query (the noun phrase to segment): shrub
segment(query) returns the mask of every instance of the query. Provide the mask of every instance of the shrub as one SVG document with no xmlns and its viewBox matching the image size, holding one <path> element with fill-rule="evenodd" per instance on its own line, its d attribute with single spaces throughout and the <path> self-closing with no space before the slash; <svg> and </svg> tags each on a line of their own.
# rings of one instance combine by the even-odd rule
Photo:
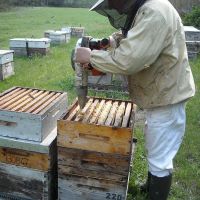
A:
<svg viewBox="0 0 200 200">
<path fill-rule="evenodd" d="M 0 12 L 3 11 L 4 11 L 8 10 L 9 6 L 9 1 L 4 0 L 0 0 Z"/>
<path fill-rule="evenodd" d="M 184 16 L 183 20 L 184 24 L 185 25 L 189 26 L 193 26 L 200 29 L 200 6 L 196 6 L 198 7 L 193 7 L 192 11 Z"/>
</svg>

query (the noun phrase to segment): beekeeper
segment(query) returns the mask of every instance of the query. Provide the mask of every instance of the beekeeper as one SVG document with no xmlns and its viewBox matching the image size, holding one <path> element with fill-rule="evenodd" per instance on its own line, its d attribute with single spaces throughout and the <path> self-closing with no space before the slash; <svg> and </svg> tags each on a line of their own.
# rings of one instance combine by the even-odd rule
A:
<svg viewBox="0 0 200 200">
<path fill-rule="evenodd" d="M 128 79 L 130 95 L 133 101 L 141 108 L 145 109 L 146 113 L 145 145 L 147 150 L 148 170 L 148 177 L 146 186 L 144 189 L 148 192 L 150 200 L 166 200 L 168 196 L 171 184 L 173 168 L 173 160 L 178 151 L 184 137 L 186 119 L 185 108 L 186 101 L 195 94 L 195 87 L 192 72 L 188 60 L 183 25 L 180 16 L 168 0 L 99 0 L 90 10 L 94 10 L 108 18 L 112 26 L 122 30 L 122 34 L 118 33 L 114 34 L 110 37 L 110 43 L 113 48 L 109 51 L 97 50 L 92 51 L 88 48 L 78 48 L 76 54 L 76 62 L 84 64 L 91 63 L 93 67 L 102 72 L 127 75 Z"/>
</svg>

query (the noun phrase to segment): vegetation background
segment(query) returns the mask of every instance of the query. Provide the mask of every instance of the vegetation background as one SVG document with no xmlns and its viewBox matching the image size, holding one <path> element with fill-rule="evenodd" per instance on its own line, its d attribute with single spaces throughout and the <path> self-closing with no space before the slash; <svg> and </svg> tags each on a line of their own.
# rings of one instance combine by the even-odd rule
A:
<svg viewBox="0 0 200 200">
<path fill-rule="evenodd" d="M 95 0 L 79 0 L 81 1 L 73 0 L 0 0 L 0 9 L 4 9 L 10 6 L 51 6 L 70 7 L 89 7 L 95 3 L 97 1 Z M 193 6 L 198 6 L 200 3 L 200 1 L 198 0 L 169 0 L 181 14 L 185 13 L 191 10 Z"/>
<path fill-rule="evenodd" d="M 34 7 L 26 8 L 18 7 L 6 12 L 0 12 L 0 49 L 9 49 L 9 39 L 20 37 L 28 37 L 39 38 L 43 37 L 44 31 L 50 29 L 59 29 L 66 26 L 84 26 L 86 29 L 86 34 L 98 38 L 109 36 L 114 31 L 105 18 L 93 12 L 89 12 L 88 9 L 76 8 L 56 8 Z M 1 82 L 0 83 L 0 92 L 5 90 L 14 86 L 23 86 L 43 89 L 67 91 L 69 98 L 69 104 L 73 101 L 76 96 L 74 89 L 74 73 L 71 67 L 70 60 L 71 51 L 74 47 L 77 39 L 73 37 L 68 44 L 57 46 L 52 46 L 50 54 L 43 57 L 39 57 L 25 58 L 27 57 L 14 58 L 15 66 L 15 75 Z M 199 90 L 200 86 L 200 58 L 190 63 L 191 65 L 196 84 L 197 91 L 196 96 L 189 101 L 187 105 L 187 126 L 184 141 L 174 163 L 174 173 L 172 189 L 170 195 L 170 200 L 200 200 L 200 136 L 200 94 Z M 145 198 L 137 193 L 137 184 L 145 181 L 147 171 L 146 162 L 143 133 L 143 125 L 135 126 L 134 134 L 138 141 L 135 153 L 129 187 L 128 200 L 141 200 Z M 115 98 L 115 93 L 103 94 L 95 94 Z M 123 95 L 119 96 L 117 97 L 123 97 Z"/>
</svg>

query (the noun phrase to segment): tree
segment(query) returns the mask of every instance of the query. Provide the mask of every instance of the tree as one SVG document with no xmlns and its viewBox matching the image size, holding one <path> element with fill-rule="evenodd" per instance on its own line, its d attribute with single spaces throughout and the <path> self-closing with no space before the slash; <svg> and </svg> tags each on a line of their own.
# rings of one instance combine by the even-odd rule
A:
<svg viewBox="0 0 200 200">
<path fill-rule="evenodd" d="M 4 11 L 8 9 L 9 7 L 10 1 L 8 0 L 0 0 L 0 11 Z"/>
</svg>

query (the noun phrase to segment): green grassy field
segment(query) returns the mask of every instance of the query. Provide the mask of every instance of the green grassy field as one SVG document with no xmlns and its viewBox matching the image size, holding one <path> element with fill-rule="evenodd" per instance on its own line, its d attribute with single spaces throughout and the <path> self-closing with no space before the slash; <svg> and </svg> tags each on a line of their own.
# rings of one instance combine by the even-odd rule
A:
<svg viewBox="0 0 200 200">
<path fill-rule="evenodd" d="M 98 15 L 85 9 L 55 8 L 19 8 L 9 12 L 0 13 L 0 49 L 9 49 L 9 39 L 17 37 L 43 37 L 44 31 L 50 29 L 59 29 L 65 26 L 84 26 L 88 35 L 95 37 L 105 37 L 109 35 L 114 31 L 105 18 Z M 0 83 L 0 92 L 5 90 L 14 86 L 24 86 L 45 89 L 67 91 L 70 104 L 76 96 L 74 89 L 74 73 L 70 64 L 70 54 L 76 42 L 75 37 L 68 44 L 64 45 L 51 47 L 51 53 L 45 57 L 21 58 L 15 58 L 15 75 Z M 187 125 L 185 138 L 174 164 L 175 170 L 172 188 L 169 200 L 200 200 L 200 111 L 200 59 L 198 59 L 191 64 L 194 75 L 197 89 L 197 94 L 187 105 Z M 144 181 L 147 171 L 144 147 L 144 140 L 142 131 L 142 127 L 136 127 L 135 134 L 138 140 L 129 188 L 128 200 L 138 199 L 145 199 L 137 193 L 136 185 Z"/>
</svg>

